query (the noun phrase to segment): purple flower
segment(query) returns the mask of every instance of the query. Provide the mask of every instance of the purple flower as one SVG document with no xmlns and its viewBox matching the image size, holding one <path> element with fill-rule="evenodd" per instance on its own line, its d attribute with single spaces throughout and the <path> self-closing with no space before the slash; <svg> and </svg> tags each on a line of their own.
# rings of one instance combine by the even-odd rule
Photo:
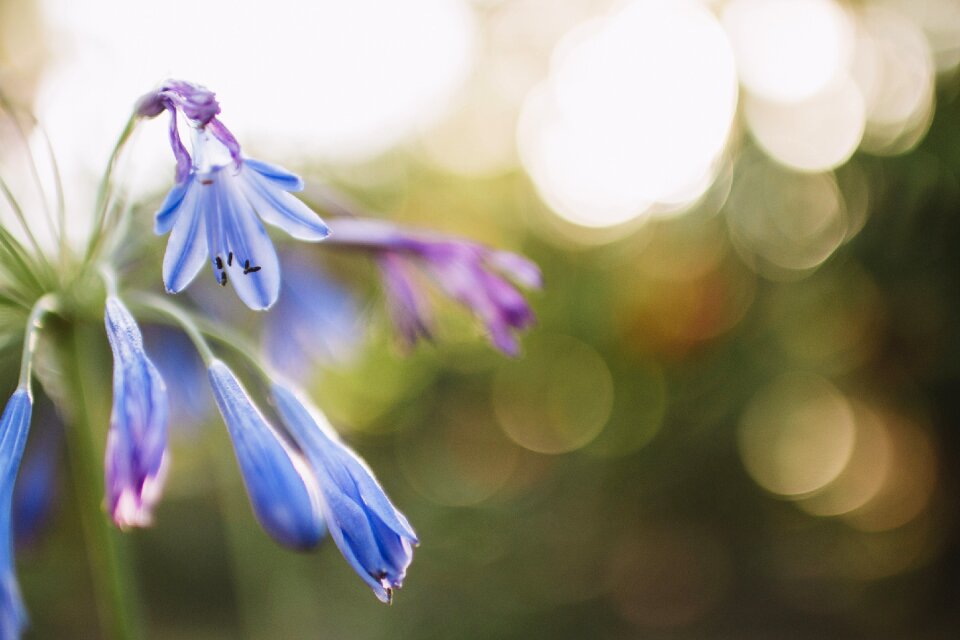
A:
<svg viewBox="0 0 960 640">
<path fill-rule="evenodd" d="M 161 376 L 143 349 L 142 335 L 133 317 L 118 298 L 111 296 L 106 301 L 105 326 L 114 357 L 113 382 L 113 404 L 110 429 L 107 438 L 105 466 L 107 507 L 115 523 L 121 528 L 147 526 L 151 521 L 153 508 L 160 496 L 165 478 L 169 404 L 166 387 Z"/>
<path fill-rule="evenodd" d="M 57 499 L 61 451 L 63 447 L 63 426 L 50 407 L 38 417 L 39 426 L 33 429 L 33 437 L 29 440 L 14 489 L 13 506 L 13 520 L 15 548 L 20 549 L 35 544 L 53 515 Z"/>
<path fill-rule="evenodd" d="M 280 417 L 309 460 L 320 487 L 323 517 L 335 542 L 347 561 L 383 602 L 390 602 L 394 589 L 400 588 L 413 555 L 413 548 L 418 542 L 416 535 L 405 516 L 395 508 L 369 469 L 359 457 L 340 441 L 322 414 L 286 387 L 274 383 L 272 393 Z"/>
<path fill-rule="evenodd" d="M 212 406 L 210 394 L 206 386 L 206 368 L 193 345 L 183 332 L 164 325 L 148 325 L 143 328 L 145 346 L 152 355 L 152 360 L 167 385 L 169 396 L 177 400 L 171 404 L 170 424 L 175 434 L 178 429 L 182 434 L 202 424 L 210 417 Z"/>
<path fill-rule="evenodd" d="M 17 389 L 8 402 L 0 419 L 0 638 L 7 639 L 19 638 L 28 621 L 16 577 L 14 563 L 11 516 L 14 485 L 28 436 L 32 411 L 32 399 L 28 390 L 22 387 Z"/>
<path fill-rule="evenodd" d="M 362 339 L 359 306 L 350 291 L 333 279 L 317 265 L 299 255 L 291 255 L 283 258 L 284 280 L 278 303 L 264 319 L 263 350 L 273 365 L 292 379 L 299 379 L 309 375 L 317 364 L 346 364 L 355 357 Z"/>
<path fill-rule="evenodd" d="M 417 281 L 416 266 L 428 273 L 446 294 L 471 310 L 485 325 L 495 346 L 507 355 L 517 355 L 520 349 L 514 333 L 534 325 L 535 317 L 529 305 L 513 283 L 535 289 L 542 288 L 542 273 L 534 263 L 516 254 L 492 249 L 474 242 L 423 232 L 405 231 L 387 222 L 369 219 L 339 218 L 330 222 L 332 234 L 327 243 L 371 251 L 377 258 L 383 276 L 392 317 L 403 338 L 411 344 L 421 337 L 430 337 L 432 330 L 432 316 L 423 291 Z"/>
<path fill-rule="evenodd" d="M 232 283 L 240 298 L 250 308 L 258 310 L 269 308 L 278 298 L 280 286 L 279 263 L 273 245 L 260 220 L 281 228 L 297 239 L 312 242 L 323 240 L 330 231 L 311 209 L 288 192 L 303 190 L 303 182 L 299 177 L 281 168 L 242 156 L 240 147 L 233 135 L 218 119 L 219 107 L 212 92 L 187 82 L 171 81 L 139 100 L 137 114 L 150 118 L 166 110 L 171 114 L 170 142 L 177 164 L 176 182 L 156 215 L 155 232 L 162 235 L 170 232 L 163 265 L 163 276 L 166 289 L 172 293 L 179 293 L 192 281 L 208 257 L 215 277 L 222 286 Z M 177 129 L 177 110 L 189 120 L 193 133 L 193 157 L 184 147 Z"/>
<path fill-rule="evenodd" d="M 324 534 L 325 529 L 318 505 L 314 480 L 297 453 L 293 452 L 272 429 L 230 369 L 221 360 L 214 360 L 208 367 L 209 379 L 220 411 L 228 428 L 250 501 L 256 516 L 262 527 L 280 544 L 295 549 L 308 549 L 316 546 Z"/>
</svg>

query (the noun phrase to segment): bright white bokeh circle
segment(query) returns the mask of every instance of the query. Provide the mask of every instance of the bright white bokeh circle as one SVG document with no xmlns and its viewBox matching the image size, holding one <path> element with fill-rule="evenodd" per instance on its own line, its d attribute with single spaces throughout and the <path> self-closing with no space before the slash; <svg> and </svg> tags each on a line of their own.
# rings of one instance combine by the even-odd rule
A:
<svg viewBox="0 0 960 640">
<path fill-rule="evenodd" d="M 722 28 L 712 14 L 697 2 L 638 0 L 603 18 L 589 21 L 566 36 L 555 50 L 549 79 L 528 96 L 518 126 L 518 142 L 521 158 L 543 199 L 561 218 L 586 227 L 608 227 L 642 217 L 658 201 L 689 202 L 699 197 L 709 186 L 730 133 L 737 102 L 737 78 L 732 49 Z"/>
<path fill-rule="evenodd" d="M 724 8 L 722 18 L 733 45 L 742 82 L 749 91 L 765 99 L 783 102 L 798 101 L 812 96 L 821 91 L 844 71 L 849 60 L 853 41 L 852 25 L 845 11 L 834 0 L 731 0 Z"/>
</svg>

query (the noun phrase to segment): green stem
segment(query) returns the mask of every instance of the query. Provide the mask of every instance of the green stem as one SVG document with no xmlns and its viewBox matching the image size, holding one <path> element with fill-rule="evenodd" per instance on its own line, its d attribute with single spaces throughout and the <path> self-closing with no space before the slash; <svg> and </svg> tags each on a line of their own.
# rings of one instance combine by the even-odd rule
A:
<svg viewBox="0 0 960 640">
<path fill-rule="evenodd" d="M 75 325 L 60 333 L 62 352 L 67 355 L 63 363 L 64 389 L 71 408 L 71 423 L 66 431 L 73 487 L 83 529 L 102 637 L 113 640 L 131 640 L 143 637 L 139 599 L 128 551 L 120 533 L 105 515 L 102 505 L 104 490 L 102 455 L 104 427 L 108 419 L 104 404 L 94 399 L 109 397 L 109 390 L 100 376 L 91 376 L 84 363 L 97 362 L 102 356 L 95 351 L 102 341 L 97 339 L 89 325 Z"/>
<path fill-rule="evenodd" d="M 135 129 L 138 119 L 134 112 L 126 123 L 113 149 L 98 190 L 94 221 L 83 264 L 89 264 L 93 259 L 103 240 L 103 235 L 110 209 L 112 197 L 112 179 L 121 152 Z"/>
<path fill-rule="evenodd" d="M 57 296 L 51 293 L 45 295 L 39 299 L 32 309 L 27 321 L 24 338 L 24 345 L 21 363 L 19 387 L 29 389 L 32 371 L 32 364 L 39 338 L 39 331 L 42 327 L 42 319 L 46 313 L 57 310 L 59 302 Z"/>
</svg>

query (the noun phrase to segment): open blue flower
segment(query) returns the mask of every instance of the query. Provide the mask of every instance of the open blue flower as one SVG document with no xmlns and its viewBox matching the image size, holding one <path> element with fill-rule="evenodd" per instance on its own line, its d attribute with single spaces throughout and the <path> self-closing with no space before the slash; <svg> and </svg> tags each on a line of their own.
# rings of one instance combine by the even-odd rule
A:
<svg viewBox="0 0 960 640">
<path fill-rule="evenodd" d="M 27 616 L 15 574 L 11 518 L 14 485 L 28 436 L 32 411 L 32 399 L 28 390 L 22 387 L 17 389 L 8 402 L 0 419 L 0 638 L 6 639 L 19 638 L 27 622 Z"/>
<path fill-rule="evenodd" d="M 417 537 L 405 516 L 395 508 L 365 463 L 340 441 L 322 414 L 287 388 L 279 384 L 273 384 L 272 394 L 282 420 L 309 460 L 320 487 L 322 512 L 332 537 L 347 561 L 383 603 L 391 600 L 393 590 L 400 587 L 413 556 L 413 548 L 418 542 Z"/>
<path fill-rule="evenodd" d="M 281 228 L 297 239 L 312 242 L 323 240 L 329 232 L 325 224 L 311 209 L 288 192 L 302 190 L 303 182 L 299 177 L 279 167 L 244 157 L 235 138 L 217 117 L 219 106 L 209 90 L 188 83 L 171 81 L 139 100 L 138 114 L 151 118 L 167 109 L 171 114 L 171 144 L 177 163 L 177 181 L 156 215 L 155 232 L 160 235 L 170 233 L 163 265 L 163 278 L 167 290 L 172 293 L 180 292 L 192 281 L 205 261 L 209 259 L 216 280 L 222 285 L 232 284 L 243 302 L 254 310 L 268 309 L 276 300 L 280 289 L 280 267 L 274 247 L 260 220 Z M 186 151 L 176 127 L 178 110 L 188 119 L 193 130 L 193 157 Z"/>
<path fill-rule="evenodd" d="M 158 371 L 144 351 L 142 335 L 134 318 L 118 298 L 111 296 L 106 301 L 105 324 L 114 359 L 113 376 L 113 403 L 110 428 L 107 439 L 105 465 L 105 482 L 107 507 L 115 523 L 121 528 L 150 525 L 152 511 L 161 494 L 166 470 L 169 403 L 166 387 Z"/>
<path fill-rule="evenodd" d="M 221 360 L 215 360 L 209 365 L 208 374 L 216 401 L 230 434 L 253 510 L 262 527 L 280 544 L 295 549 L 308 549 L 316 546 L 325 533 L 324 523 L 321 517 L 313 478 L 297 453 L 291 451 L 269 425 L 231 370 Z"/>
</svg>

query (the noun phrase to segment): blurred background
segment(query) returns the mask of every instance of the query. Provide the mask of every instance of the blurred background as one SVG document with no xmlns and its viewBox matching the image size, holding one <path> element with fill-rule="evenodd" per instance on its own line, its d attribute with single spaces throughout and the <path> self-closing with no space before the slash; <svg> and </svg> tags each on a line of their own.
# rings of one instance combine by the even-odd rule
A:
<svg viewBox="0 0 960 640">
<path fill-rule="evenodd" d="M 282 551 L 256 526 L 207 392 L 186 399 L 176 428 L 171 479 L 154 528 L 128 534 L 151 638 L 953 638 L 960 627 L 960 533 L 957 520 L 960 384 L 960 6 L 956 0 L 632 0 L 385 0 L 260 2 L 0 0 L 0 81 L 5 92 L 34 112 L 50 136 L 64 177 L 71 217 L 89 216 L 96 180 L 135 99 L 167 77 L 185 77 L 216 90 L 228 124 L 250 154 L 298 170 L 308 178 L 306 200 L 332 186 L 375 215 L 461 235 L 528 255 L 544 268 L 546 291 L 531 297 L 539 319 L 515 361 L 499 356 L 464 311 L 444 302 L 438 341 L 405 353 L 392 334 L 373 269 L 360 260 L 314 252 L 331 274 L 329 302 L 345 313 L 307 371 L 315 398 L 373 469 L 422 537 L 406 582 L 392 607 L 380 606 L 329 543 L 310 556 Z M 97 636 L 76 509 L 65 476 L 47 526 L 19 551 L 18 566 L 36 638 Z M 164 121 L 143 126 L 124 174 L 150 244 L 150 213 L 173 178 Z M 159 285 L 159 261 L 143 271 Z"/>
</svg>

